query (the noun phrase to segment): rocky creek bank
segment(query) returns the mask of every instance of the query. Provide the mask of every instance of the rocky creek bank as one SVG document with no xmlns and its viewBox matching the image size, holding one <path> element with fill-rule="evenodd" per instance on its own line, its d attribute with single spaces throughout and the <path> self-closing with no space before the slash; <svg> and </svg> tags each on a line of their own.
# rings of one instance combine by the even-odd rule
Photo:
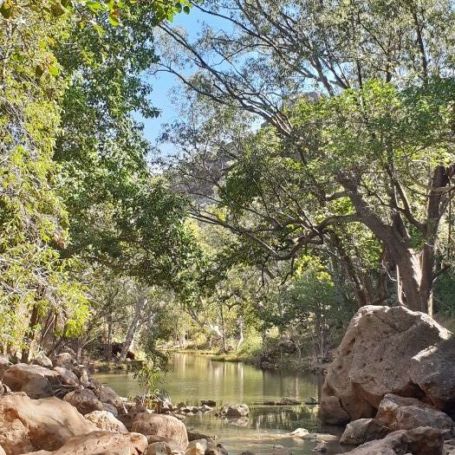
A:
<svg viewBox="0 0 455 455">
<path fill-rule="evenodd" d="M 139 396 L 132 400 L 120 396 L 111 388 L 99 383 L 91 377 L 85 367 L 76 363 L 71 352 L 63 352 L 52 359 L 40 354 L 29 364 L 11 364 L 6 358 L 0 357 L 0 455 L 71 455 L 128 455 L 170 455 L 227 455 L 227 450 L 213 437 L 187 429 L 184 422 L 187 416 L 211 412 L 219 418 L 235 422 L 247 418 L 250 412 L 246 404 L 226 405 L 219 409 L 216 402 L 209 400 L 202 401 L 199 406 L 190 406 L 184 403 L 174 405 L 170 400 L 147 396 Z M 277 454 L 282 452 L 277 445 Z"/>
<path fill-rule="evenodd" d="M 455 340 L 452 334 L 426 314 L 411 311 L 403 307 L 367 306 L 360 309 L 351 322 L 327 373 L 323 387 L 320 408 L 320 417 L 328 424 L 347 425 L 340 442 L 347 446 L 358 446 L 346 452 L 351 455 L 442 455 L 455 454 L 454 424 L 455 410 Z"/>
</svg>

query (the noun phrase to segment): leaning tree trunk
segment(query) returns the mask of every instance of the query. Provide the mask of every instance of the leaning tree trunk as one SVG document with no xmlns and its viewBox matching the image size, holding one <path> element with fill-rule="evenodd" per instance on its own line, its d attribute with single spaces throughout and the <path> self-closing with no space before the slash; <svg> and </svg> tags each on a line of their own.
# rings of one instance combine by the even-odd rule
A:
<svg viewBox="0 0 455 455">
<path fill-rule="evenodd" d="M 133 317 L 128 328 L 124 343 L 123 342 L 122 350 L 120 354 L 120 361 L 125 361 L 125 360 L 130 349 L 136 332 L 138 328 L 139 324 L 142 319 L 142 314 L 147 303 L 147 298 L 141 298 L 136 301 Z"/>
</svg>

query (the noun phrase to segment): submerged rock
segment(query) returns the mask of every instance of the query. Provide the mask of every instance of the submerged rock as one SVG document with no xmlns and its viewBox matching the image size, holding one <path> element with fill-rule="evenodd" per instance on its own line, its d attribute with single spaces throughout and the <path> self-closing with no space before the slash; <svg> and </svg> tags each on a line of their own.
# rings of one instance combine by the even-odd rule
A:
<svg viewBox="0 0 455 455">
<path fill-rule="evenodd" d="M 426 314 L 412 311 L 404 307 L 366 306 L 361 308 L 352 320 L 339 347 L 334 361 L 329 368 L 322 391 L 320 410 L 321 418 L 328 423 L 344 424 L 351 420 L 373 417 L 383 397 L 388 393 L 425 399 L 441 410 L 452 411 L 455 398 L 455 345 L 450 333 Z"/>
<path fill-rule="evenodd" d="M 236 418 L 247 417 L 249 414 L 249 407 L 245 404 L 237 404 L 233 405 L 228 405 L 224 406 L 221 410 L 221 415 L 225 416 L 229 418 Z"/>
</svg>

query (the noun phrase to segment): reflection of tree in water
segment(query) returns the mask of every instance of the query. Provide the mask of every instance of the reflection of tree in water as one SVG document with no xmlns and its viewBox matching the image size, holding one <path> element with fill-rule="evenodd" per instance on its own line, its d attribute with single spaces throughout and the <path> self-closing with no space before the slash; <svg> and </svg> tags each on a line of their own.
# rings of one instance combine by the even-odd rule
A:
<svg viewBox="0 0 455 455">
<path fill-rule="evenodd" d="M 308 407 L 283 407 L 279 406 L 265 407 L 265 406 L 250 408 L 250 426 L 257 429 L 273 429 L 280 428 L 280 429 L 292 431 L 299 427 L 303 427 L 311 431 L 315 431 L 319 429 L 319 424 L 316 410 Z"/>
</svg>

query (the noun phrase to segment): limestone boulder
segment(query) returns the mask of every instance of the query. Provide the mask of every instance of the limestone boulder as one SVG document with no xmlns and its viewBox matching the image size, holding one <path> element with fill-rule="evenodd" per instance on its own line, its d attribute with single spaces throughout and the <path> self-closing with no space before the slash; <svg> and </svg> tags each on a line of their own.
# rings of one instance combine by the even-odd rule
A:
<svg viewBox="0 0 455 455">
<path fill-rule="evenodd" d="M 132 423 L 131 431 L 147 435 L 153 435 L 171 441 L 183 451 L 188 447 L 188 440 L 187 431 L 183 422 L 173 416 L 161 414 L 157 414 L 144 412 L 144 413 L 137 414 Z"/>
<path fill-rule="evenodd" d="M 411 430 L 400 430 L 389 434 L 383 439 L 371 441 L 364 444 L 351 451 L 345 453 L 345 455 L 410 455 L 443 455 L 443 446 L 444 444 L 442 432 L 438 429 L 426 427 L 421 427 Z"/>
<path fill-rule="evenodd" d="M 87 414 L 86 413 L 85 418 L 94 424 L 97 428 L 101 430 L 114 432 L 121 433 L 127 433 L 128 431 L 124 424 L 115 417 L 112 413 L 105 411 L 94 411 Z"/>
<path fill-rule="evenodd" d="M 122 434 L 103 431 L 96 431 L 88 434 L 72 437 L 61 447 L 57 450 L 50 453 L 54 455 L 140 455 L 145 453 L 148 444 L 146 439 L 143 435 L 135 433 Z"/>
<path fill-rule="evenodd" d="M 30 365 L 21 363 L 8 367 L 8 369 L 3 373 L 3 382 L 13 391 L 17 392 L 21 391 L 26 393 L 30 398 L 41 398 L 48 397 L 53 395 L 54 387 L 60 384 L 60 376 L 58 372 L 38 365 Z"/>
<path fill-rule="evenodd" d="M 347 426 L 341 437 L 340 442 L 341 444 L 350 445 L 359 445 L 377 439 L 381 439 L 391 432 L 390 428 L 388 427 L 382 422 L 376 419 L 368 418 L 363 418 L 350 422 Z"/>
<path fill-rule="evenodd" d="M 402 397 L 388 393 L 380 403 L 376 419 L 382 422 L 393 430 L 406 430 L 425 426 L 437 428 L 448 432 L 452 432 L 454 428 L 454 422 L 448 415 L 441 411 L 435 409 L 431 406 L 411 397 Z"/>
<path fill-rule="evenodd" d="M 54 450 L 62 446 L 70 437 L 96 431 L 95 425 L 88 421 L 72 406 L 64 401 L 54 397 L 34 400 L 23 393 L 13 393 L 0 396 L 0 444 L 8 455 L 14 455 L 36 450 Z"/>
<path fill-rule="evenodd" d="M 320 411 L 322 419 L 328 423 L 343 424 L 350 420 L 373 417 L 383 397 L 389 392 L 402 396 L 421 397 L 442 409 L 450 408 L 453 402 L 455 387 L 455 374 L 448 375 L 443 365 L 454 363 L 455 355 L 450 333 L 426 314 L 412 311 L 404 307 L 366 306 L 361 308 L 353 318 L 337 351 L 335 359 L 329 368 L 323 385 Z"/>
<path fill-rule="evenodd" d="M 102 403 L 96 396 L 92 390 L 88 389 L 78 389 L 65 395 L 64 400 L 69 403 L 77 409 L 80 413 L 84 415 L 90 413 L 94 411 L 101 411 L 104 409 Z"/>
</svg>

